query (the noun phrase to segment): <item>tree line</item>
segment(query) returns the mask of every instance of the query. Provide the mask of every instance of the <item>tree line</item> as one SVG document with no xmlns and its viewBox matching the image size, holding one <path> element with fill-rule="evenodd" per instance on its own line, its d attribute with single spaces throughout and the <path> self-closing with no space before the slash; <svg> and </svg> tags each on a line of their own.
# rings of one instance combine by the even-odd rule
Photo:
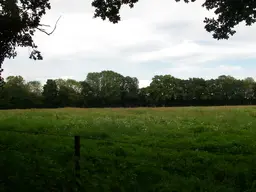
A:
<svg viewBox="0 0 256 192">
<path fill-rule="evenodd" d="M 206 80 L 202 78 L 196 78 L 182 79 L 169 75 L 158 75 L 154 76 L 149 86 L 143 88 L 139 88 L 139 82 L 136 77 L 124 76 L 113 71 L 90 72 L 84 81 L 78 81 L 71 79 L 50 79 L 43 85 L 38 81 L 32 81 L 26 82 L 22 76 L 10 76 L 5 79 L 0 90 L 0 109 L 48 108 L 71 107 L 79 107 L 83 108 L 96 107 L 142 107 L 183 106 L 203 106 L 226 105 L 247 105 L 256 104 L 256 83 L 253 78 L 249 77 L 242 80 L 230 76 L 222 75 L 215 79 Z"/>
</svg>

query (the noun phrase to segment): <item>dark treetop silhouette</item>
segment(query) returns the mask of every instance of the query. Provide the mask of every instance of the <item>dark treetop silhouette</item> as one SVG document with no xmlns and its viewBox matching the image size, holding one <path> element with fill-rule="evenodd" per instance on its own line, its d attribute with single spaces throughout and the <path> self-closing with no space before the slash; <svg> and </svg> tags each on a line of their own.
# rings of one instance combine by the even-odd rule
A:
<svg viewBox="0 0 256 192">
<path fill-rule="evenodd" d="M 256 104 L 256 83 L 252 78 L 248 78 L 241 80 L 235 79 L 234 77 L 222 75 L 215 79 L 206 80 L 201 78 L 180 79 L 170 75 L 158 75 L 154 76 L 149 86 L 143 88 L 139 88 L 139 80 L 135 77 L 125 76 L 113 71 L 104 71 L 100 72 L 89 72 L 84 81 L 78 81 L 71 79 L 48 79 L 44 85 L 37 81 L 26 82 L 22 76 L 10 76 L 5 79 L 4 89 L 0 89 L 0 109 L 35 108 L 81 107 L 124 107 L 169 106 L 196 106 L 201 105 L 205 106 L 210 105 L 243 105 Z"/>
<path fill-rule="evenodd" d="M 2 71 L 1 67 L 5 58 L 13 58 L 17 55 L 16 51 L 16 47 L 28 47 L 32 49 L 30 56 L 31 59 L 39 60 L 43 59 L 41 54 L 34 42 L 33 37 L 36 30 L 38 30 L 50 36 L 51 33 L 46 32 L 47 25 L 40 23 L 42 16 L 51 8 L 49 0 L 0 0 L 0 27 L 1 25 L 0 34 L 0 75 Z M 256 18 L 256 0 L 205 0 L 202 6 L 209 10 L 213 10 L 217 16 L 217 18 L 205 18 L 204 22 L 205 24 L 205 29 L 213 34 L 213 38 L 218 39 L 227 39 L 235 33 L 234 27 L 244 20 L 247 26 L 254 23 Z M 107 18 L 111 23 L 118 23 L 120 20 L 120 16 L 119 12 L 122 5 L 128 5 L 132 8 L 139 0 L 93 0 L 92 5 L 95 9 L 94 18 L 99 17 L 104 20 Z M 183 0 L 187 3 L 196 1 L 194 0 Z M 178 2 L 179 0 L 174 0 Z"/>
</svg>

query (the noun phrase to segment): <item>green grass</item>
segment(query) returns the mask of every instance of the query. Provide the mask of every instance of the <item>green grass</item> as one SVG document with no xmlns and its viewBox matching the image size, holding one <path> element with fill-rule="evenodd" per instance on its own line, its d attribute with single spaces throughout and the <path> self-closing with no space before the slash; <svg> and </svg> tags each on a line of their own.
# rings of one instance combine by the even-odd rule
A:
<svg viewBox="0 0 256 192">
<path fill-rule="evenodd" d="M 109 109 L 64 109 L 42 110 L 18 110 L 0 111 L 0 191 L 43 191 L 68 191 L 75 188 L 73 168 L 74 164 L 73 149 L 74 138 L 58 136 L 59 135 L 82 135 L 81 142 L 81 191 L 101 192 L 106 191 L 117 192 L 121 191 L 164 192 L 176 191 L 231 192 L 247 192 L 256 191 L 256 107 L 210 107 L 192 108 L 167 108 Z M 7 132 L 2 130 L 16 130 L 20 131 L 44 133 L 50 135 L 34 135 L 23 133 Z"/>
</svg>

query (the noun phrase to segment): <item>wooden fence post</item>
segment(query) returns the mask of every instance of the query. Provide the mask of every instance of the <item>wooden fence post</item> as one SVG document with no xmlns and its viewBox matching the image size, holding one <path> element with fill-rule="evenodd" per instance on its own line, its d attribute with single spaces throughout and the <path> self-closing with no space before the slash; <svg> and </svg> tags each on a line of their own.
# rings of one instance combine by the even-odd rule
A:
<svg viewBox="0 0 256 192">
<path fill-rule="evenodd" d="M 75 176 L 76 182 L 75 180 L 76 184 L 77 190 L 80 191 L 81 180 L 80 179 L 80 136 L 75 136 L 74 140 L 75 154 L 74 153 L 75 157 Z"/>
</svg>

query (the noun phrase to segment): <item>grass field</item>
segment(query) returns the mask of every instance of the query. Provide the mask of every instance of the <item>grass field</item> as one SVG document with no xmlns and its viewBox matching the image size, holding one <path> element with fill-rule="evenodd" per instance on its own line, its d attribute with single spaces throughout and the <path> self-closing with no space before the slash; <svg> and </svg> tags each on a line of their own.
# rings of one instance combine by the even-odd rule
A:
<svg viewBox="0 0 256 192">
<path fill-rule="evenodd" d="M 31 191 L 68 191 L 75 188 L 73 168 L 74 162 L 74 139 L 72 135 L 81 135 L 81 191 L 100 192 L 110 191 L 117 192 L 122 191 L 135 192 L 165 192 L 176 191 L 188 192 L 192 191 L 199 192 L 247 192 L 256 191 L 256 107 L 205 107 L 199 108 L 191 107 L 189 108 L 149 108 L 127 109 L 63 109 L 41 110 L 18 110 L 0 111 L 0 191 L 26 192 Z M 47 135 L 35 135 L 26 133 L 10 132 L 14 130 L 18 131 L 43 133 Z"/>
</svg>

